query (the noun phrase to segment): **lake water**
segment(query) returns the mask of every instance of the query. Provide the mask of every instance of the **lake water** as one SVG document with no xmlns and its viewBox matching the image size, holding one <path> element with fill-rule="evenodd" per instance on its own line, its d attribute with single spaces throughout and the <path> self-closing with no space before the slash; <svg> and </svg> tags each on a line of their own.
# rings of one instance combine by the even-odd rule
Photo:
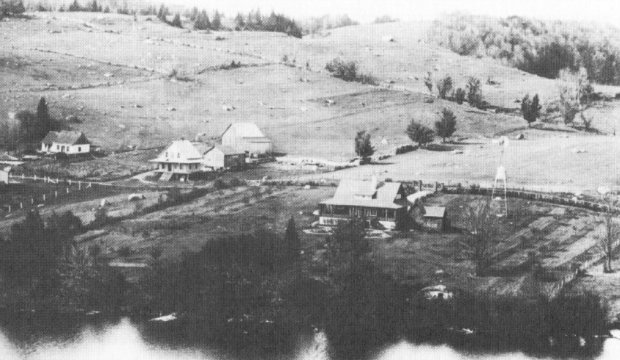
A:
<svg viewBox="0 0 620 360">
<path fill-rule="evenodd" d="M 126 318 L 110 321 L 84 322 L 37 322 L 35 318 L 0 325 L 0 359 L 5 360 L 190 360 L 235 360 L 260 359 L 325 360 L 336 360 L 330 354 L 329 340 L 323 332 L 317 331 L 299 335 L 296 341 L 286 353 L 264 354 L 250 351 L 242 352 L 220 349 L 206 345 L 189 344 L 182 341 L 167 339 L 146 334 L 149 324 L 145 322 L 133 322 Z M 401 341 L 377 348 L 368 356 L 368 360 L 388 360 L 423 359 L 442 360 L 446 359 L 473 360 L 499 359 L 512 360 L 525 360 L 545 358 L 567 358 L 566 354 L 527 355 L 520 351 L 498 352 L 492 348 L 476 347 L 475 351 L 443 345 L 416 344 L 406 341 Z M 573 356 L 569 356 L 578 359 L 586 359 L 615 360 L 620 359 L 620 340 L 609 338 L 598 343 L 596 354 Z"/>
</svg>

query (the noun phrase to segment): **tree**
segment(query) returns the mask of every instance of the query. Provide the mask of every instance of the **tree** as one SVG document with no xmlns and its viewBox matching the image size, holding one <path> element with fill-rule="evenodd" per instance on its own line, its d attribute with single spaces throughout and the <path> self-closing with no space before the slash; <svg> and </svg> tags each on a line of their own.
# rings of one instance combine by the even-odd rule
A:
<svg viewBox="0 0 620 360">
<path fill-rule="evenodd" d="M 294 260 L 299 257 L 299 253 L 301 249 L 301 245 L 298 233 L 297 232 L 296 225 L 292 215 L 287 224 L 287 228 L 286 229 L 284 238 L 286 250 L 287 257 L 288 257 Z"/>
<path fill-rule="evenodd" d="M 24 144 L 25 143 L 30 144 L 38 142 L 40 140 L 42 140 L 38 138 L 38 123 L 36 114 L 35 114 L 30 111 L 25 110 L 17 113 L 15 118 L 19 120 L 19 126 L 20 132 L 19 139 L 20 143 Z"/>
<path fill-rule="evenodd" d="M 590 107 L 591 103 L 591 95 L 593 91 L 589 81 L 587 72 L 585 68 L 580 68 L 578 72 L 574 72 L 569 69 L 564 69 L 559 72 L 558 81 L 558 86 L 560 98 L 560 109 L 565 125 L 573 124 L 576 115 Z"/>
<path fill-rule="evenodd" d="M 100 11 L 99 7 L 96 0 L 93 0 L 89 6 L 88 9 L 90 12 L 96 12 Z"/>
<path fill-rule="evenodd" d="M 330 62 L 326 64 L 325 69 L 331 73 L 334 77 L 339 78 L 346 81 L 355 81 L 357 78 L 357 68 L 356 63 L 352 61 L 346 62 L 340 58 L 335 58 Z"/>
<path fill-rule="evenodd" d="M 37 106 L 37 114 L 36 112 L 38 130 L 36 135 L 38 139 L 42 139 L 46 136 L 49 131 L 55 131 L 60 130 L 60 125 L 58 121 L 54 119 L 50 116 L 48 106 L 45 98 L 41 97 Z"/>
<path fill-rule="evenodd" d="M 243 30 L 245 27 L 245 21 L 243 15 L 240 13 L 238 13 L 235 19 L 235 26 L 236 30 Z"/>
<path fill-rule="evenodd" d="M 180 14 L 178 13 L 176 13 L 174 17 L 172 22 L 171 23 L 172 26 L 180 28 L 183 28 L 180 17 Z"/>
<path fill-rule="evenodd" d="M 358 131 L 355 140 L 355 150 L 357 155 L 365 159 L 373 155 L 375 150 L 372 146 L 370 138 L 371 138 L 371 135 L 365 131 Z"/>
<path fill-rule="evenodd" d="M 431 72 L 427 72 L 427 76 L 426 74 L 424 78 L 424 83 L 425 85 L 428 89 L 430 94 L 432 95 L 433 83 L 432 74 Z"/>
<path fill-rule="evenodd" d="M 456 117 L 450 109 L 444 108 L 442 111 L 441 119 L 435 123 L 436 132 L 438 136 L 442 137 L 444 143 L 445 143 L 445 139 L 451 137 L 456 130 Z"/>
<path fill-rule="evenodd" d="M 406 133 L 411 140 L 418 143 L 420 147 L 424 147 L 428 143 L 432 142 L 434 139 L 434 132 L 429 128 L 421 124 L 416 122 L 415 120 L 411 120 L 410 124 L 407 126 Z"/>
<path fill-rule="evenodd" d="M 218 10 L 216 10 L 211 23 L 212 26 L 210 27 L 214 30 L 220 30 L 222 25 L 221 24 L 221 15 Z"/>
<path fill-rule="evenodd" d="M 484 200 L 473 203 L 465 210 L 464 216 L 468 233 L 460 242 L 465 249 L 471 260 L 475 263 L 477 276 L 484 276 L 490 264 L 493 246 L 493 241 L 497 233 L 497 217 L 493 215 L 491 208 L 491 199 Z"/>
<path fill-rule="evenodd" d="M 527 94 L 523 99 L 521 105 L 521 109 L 523 117 L 528 123 L 528 127 L 531 127 L 531 123 L 535 122 L 540 116 L 540 111 L 542 107 L 539 104 L 539 98 L 537 93 L 530 101 L 529 94 Z"/>
<path fill-rule="evenodd" d="M 81 6 L 78 2 L 77 0 L 74 0 L 72 4 L 69 5 L 68 10 L 70 12 L 75 12 L 82 11 L 82 7 Z"/>
<path fill-rule="evenodd" d="M 0 0 L 0 20 L 4 17 L 19 15 L 25 12 L 25 8 L 22 0 Z"/>
<path fill-rule="evenodd" d="M 616 69 L 615 54 L 609 54 L 605 59 L 605 61 L 600 71 L 599 77 L 599 81 L 603 84 L 615 84 L 616 76 L 615 71 L 616 73 Z"/>
<path fill-rule="evenodd" d="M 483 104 L 483 100 L 482 93 L 481 84 L 480 80 L 474 77 L 469 77 L 467 85 L 467 98 L 470 106 L 482 109 L 484 105 Z"/>
<path fill-rule="evenodd" d="M 199 14 L 199 11 L 197 7 L 193 7 L 193 8 L 189 16 L 189 19 L 192 21 L 196 21 L 197 18 Z"/>
<path fill-rule="evenodd" d="M 452 89 L 453 84 L 452 80 L 450 76 L 445 76 L 444 78 L 439 80 L 436 86 L 437 86 L 438 94 L 441 99 L 446 99 Z"/>
<path fill-rule="evenodd" d="M 605 204 L 603 216 L 605 228 L 605 234 L 598 237 L 596 247 L 598 250 L 605 258 L 604 269 L 605 272 L 613 272 L 613 267 L 612 262 L 615 257 L 615 251 L 619 243 L 620 237 L 620 224 L 617 217 L 618 213 L 616 209 L 618 202 L 606 196 L 603 200 Z"/>
<path fill-rule="evenodd" d="M 366 238 L 365 228 L 366 222 L 364 219 L 356 217 L 348 221 L 340 222 L 334 229 L 333 235 L 327 241 L 327 253 L 330 274 L 335 283 L 341 285 L 349 279 L 357 274 L 361 274 L 366 265 L 365 257 L 371 250 L 370 244 Z"/>
<path fill-rule="evenodd" d="M 197 17 L 194 24 L 194 29 L 197 30 L 206 30 L 210 29 L 211 25 L 210 21 L 206 12 L 206 11 L 203 10 Z"/>
<path fill-rule="evenodd" d="M 457 88 L 456 92 L 455 93 L 455 100 L 459 105 L 463 104 L 464 101 L 466 96 L 466 91 L 461 88 Z"/>
</svg>

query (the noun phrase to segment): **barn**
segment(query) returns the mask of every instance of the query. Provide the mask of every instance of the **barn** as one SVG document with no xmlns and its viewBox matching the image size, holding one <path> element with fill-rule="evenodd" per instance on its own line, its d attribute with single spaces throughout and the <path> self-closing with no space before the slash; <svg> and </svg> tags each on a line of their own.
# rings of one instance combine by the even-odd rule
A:
<svg viewBox="0 0 620 360">
<path fill-rule="evenodd" d="M 233 123 L 226 128 L 222 135 L 222 145 L 227 146 L 233 149 L 251 154 L 267 154 L 273 151 L 273 142 L 265 136 L 255 123 Z"/>
<path fill-rule="evenodd" d="M 220 169 L 237 169 L 245 166 L 245 152 L 236 150 L 230 147 L 222 145 L 214 145 L 204 153 L 204 165 L 207 167 L 215 170 Z"/>
<path fill-rule="evenodd" d="M 84 134 L 84 133 L 76 131 L 50 131 L 42 141 L 40 151 L 42 152 L 51 154 L 62 153 L 73 155 L 74 154 L 86 154 L 90 153 L 90 143 Z"/>
</svg>

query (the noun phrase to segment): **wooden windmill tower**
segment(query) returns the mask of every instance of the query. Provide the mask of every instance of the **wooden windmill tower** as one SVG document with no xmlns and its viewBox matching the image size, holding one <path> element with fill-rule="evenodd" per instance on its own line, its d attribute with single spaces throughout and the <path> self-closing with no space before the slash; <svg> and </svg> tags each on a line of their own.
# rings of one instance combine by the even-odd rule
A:
<svg viewBox="0 0 620 360">
<path fill-rule="evenodd" d="M 503 165 L 503 158 L 505 149 L 508 147 L 508 138 L 502 136 L 497 143 L 501 148 L 501 152 L 495 177 L 491 196 L 492 202 L 498 204 L 498 216 L 508 216 L 507 190 L 507 176 L 505 167 Z"/>
</svg>

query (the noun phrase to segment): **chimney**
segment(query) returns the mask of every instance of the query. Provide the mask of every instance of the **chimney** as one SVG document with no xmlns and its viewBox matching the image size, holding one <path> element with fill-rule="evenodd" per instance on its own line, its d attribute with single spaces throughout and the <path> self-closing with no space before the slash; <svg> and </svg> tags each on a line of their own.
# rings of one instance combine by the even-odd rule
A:
<svg viewBox="0 0 620 360">
<path fill-rule="evenodd" d="M 371 181 L 371 189 L 376 190 L 377 188 L 378 183 L 377 178 L 376 176 L 372 176 Z"/>
</svg>

